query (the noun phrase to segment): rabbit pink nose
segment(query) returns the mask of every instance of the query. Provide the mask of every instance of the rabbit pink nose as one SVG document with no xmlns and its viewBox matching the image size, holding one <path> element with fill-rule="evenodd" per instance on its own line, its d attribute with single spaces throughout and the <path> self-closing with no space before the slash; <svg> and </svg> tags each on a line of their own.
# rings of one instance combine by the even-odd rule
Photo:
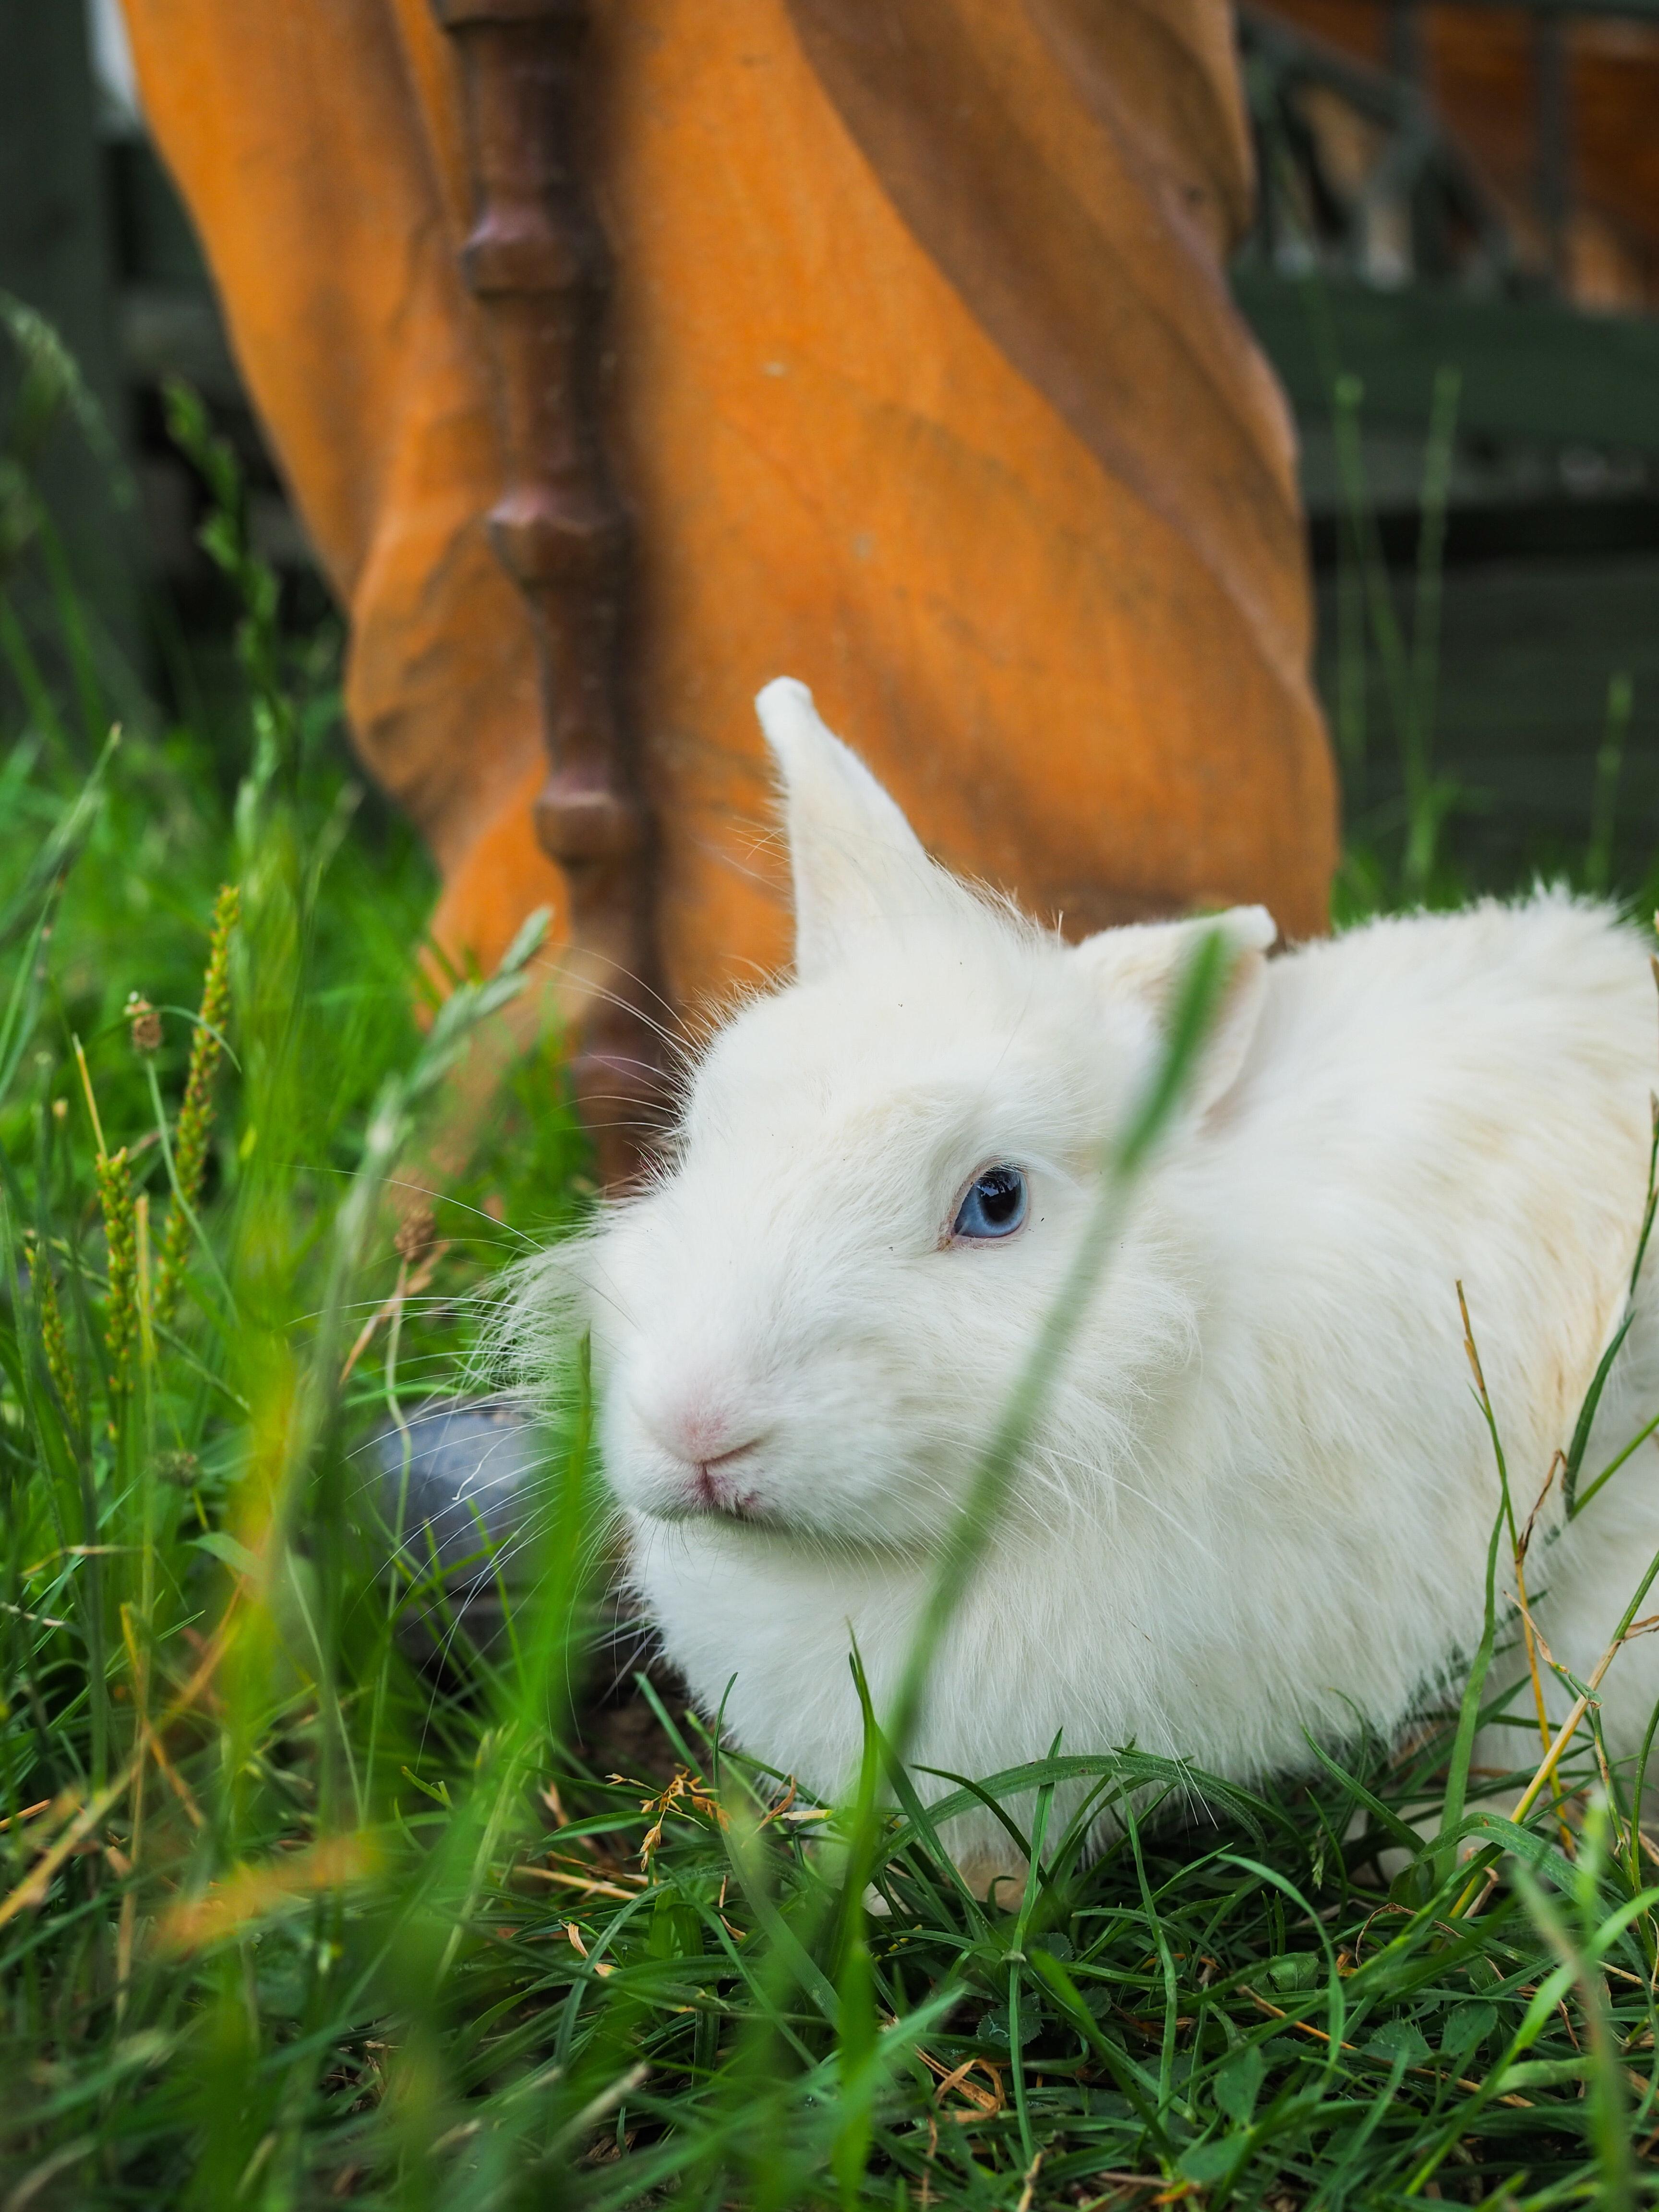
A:
<svg viewBox="0 0 1659 2212">
<path fill-rule="evenodd" d="M 646 1425 L 665 1450 L 689 1467 L 702 1472 L 714 1469 L 750 1450 L 761 1439 L 759 1429 L 703 1402 L 657 1410 L 646 1416 Z"/>
</svg>

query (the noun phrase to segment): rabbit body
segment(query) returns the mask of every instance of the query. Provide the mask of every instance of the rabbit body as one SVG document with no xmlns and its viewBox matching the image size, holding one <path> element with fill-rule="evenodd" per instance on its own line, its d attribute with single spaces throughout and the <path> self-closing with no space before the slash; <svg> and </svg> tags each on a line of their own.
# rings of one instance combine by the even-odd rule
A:
<svg viewBox="0 0 1659 2212">
<path fill-rule="evenodd" d="M 911 1755 L 916 1765 L 980 1776 L 1045 1755 L 1135 1744 L 1239 1781 L 1308 1764 L 1307 1735 L 1336 1745 L 1362 1723 L 1389 1738 L 1480 1640 L 1498 1479 L 1463 1346 L 1455 1285 L 1463 1284 L 1520 1517 L 1532 1509 L 1623 1310 L 1643 1215 L 1655 1057 L 1654 992 L 1642 943 L 1607 908 L 1547 892 L 1519 903 L 1384 920 L 1267 961 L 1273 926 L 1257 908 L 1220 917 L 1239 963 L 1188 1102 L 1138 1182 L 1021 1457 L 1006 1508 L 937 1655 Z M 672 1659 L 737 1744 L 823 1794 L 845 1786 L 861 1741 L 848 1650 L 856 1642 L 879 1712 L 893 1695 L 960 1503 L 1089 1222 L 1108 1151 L 1146 1085 L 1194 924 L 1115 929 L 1073 947 L 970 891 L 927 860 L 891 801 L 817 721 L 799 686 L 776 684 L 761 700 L 786 786 L 798 914 L 798 980 L 738 1012 L 701 1060 L 674 1150 L 654 1188 L 615 1209 L 577 1254 L 556 1255 L 525 1294 L 530 1334 L 557 1326 L 557 1281 L 575 1279 L 592 1328 L 606 1473 L 630 1523 L 631 1574 Z M 1554 1654 L 1582 1676 L 1595 1664 L 1659 1539 L 1659 1486 L 1650 1443 L 1557 1540 L 1534 1542 L 1528 1581 Z M 1586 1481 L 1659 1406 L 1659 1349 L 1643 1307 L 1614 1366 L 1584 1467 Z M 960 1195 L 989 1162 L 1014 1164 L 1030 1197 L 1018 1233 L 975 1243 L 952 1232 Z M 1651 1639 L 1621 1652 L 1603 1692 L 1609 1747 L 1632 1750 L 1659 1690 Z M 989 1840 L 972 1815 L 957 1839 L 969 1858 Z M 1525 1763 L 1526 1739 L 1506 1735 L 1492 1763 Z"/>
</svg>

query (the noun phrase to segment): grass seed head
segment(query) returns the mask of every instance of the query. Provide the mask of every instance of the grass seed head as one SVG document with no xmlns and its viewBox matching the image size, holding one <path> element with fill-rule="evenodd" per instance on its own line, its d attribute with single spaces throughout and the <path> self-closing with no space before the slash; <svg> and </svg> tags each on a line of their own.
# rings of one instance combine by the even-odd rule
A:
<svg viewBox="0 0 1659 2212">
<path fill-rule="evenodd" d="M 98 1160 L 95 1170 L 107 1249 L 107 1285 L 105 1322 L 106 1343 L 109 1356 L 108 1383 L 112 1423 L 118 1402 L 131 1392 L 132 1356 L 138 1333 L 137 1248 L 133 1188 L 128 1156 L 125 1147 Z"/>
<path fill-rule="evenodd" d="M 78 1395 L 64 1319 L 53 1273 L 36 1237 L 31 1233 L 25 1240 L 31 1286 L 34 1297 L 47 1369 L 71 1427 L 78 1430 L 80 1420 Z"/>
<path fill-rule="evenodd" d="M 407 1215 L 398 1230 L 393 1240 L 395 1253 L 406 1267 L 415 1267 L 425 1255 L 435 1240 L 435 1216 L 430 1206 L 419 1206 Z"/>
<path fill-rule="evenodd" d="M 212 1087 L 223 1049 L 222 1041 L 229 1009 L 228 954 L 230 939 L 238 916 L 240 895 L 235 885 L 224 885 L 216 899 L 199 1016 L 193 1031 L 185 1089 L 173 1149 L 177 1194 L 170 1208 L 157 1270 L 155 1306 L 156 1322 L 165 1323 L 175 1307 L 191 1247 L 191 1218 L 200 1197 L 214 1114 Z"/>
<path fill-rule="evenodd" d="M 124 1011 L 124 1017 L 129 1024 L 131 1041 L 136 1051 L 150 1055 L 159 1049 L 163 1041 L 163 1026 L 161 1014 L 143 994 L 134 992 L 130 994 Z"/>
</svg>

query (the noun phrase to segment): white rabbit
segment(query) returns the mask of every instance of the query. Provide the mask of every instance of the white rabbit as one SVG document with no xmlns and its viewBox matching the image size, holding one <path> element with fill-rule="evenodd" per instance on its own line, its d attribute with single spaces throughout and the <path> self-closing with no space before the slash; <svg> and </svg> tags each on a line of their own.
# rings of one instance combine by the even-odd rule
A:
<svg viewBox="0 0 1659 2212">
<path fill-rule="evenodd" d="M 1654 995 L 1643 944 L 1607 908 L 1562 895 L 1383 921 L 1268 961 L 1275 925 L 1260 907 L 1199 921 L 1112 929 L 1073 947 L 934 866 L 887 794 L 818 720 L 805 687 L 781 679 L 757 703 L 784 784 L 797 915 L 797 979 L 738 1011 L 703 1054 L 660 1178 L 529 1276 L 520 1333 L 550 1363 L 573 1277 L 592 1330 L 605 1474 L 629 1522 L 632 1579 L 694 1695 L 738 1745 L 824 1794 L 845 1786 L 860 1744 L 848 1649 L 856 1638 L 879 1711 L 893 1696 L 945 1537 L 1090 1215 L 1104 1155 L 1161 1054 L 1161 1024 L 1195 930 L 1221 927 L 1238 961 L 1185 1109 L 1134 1191 L 1122 1232 L 1039 1414 L 1004 1516 L 939 1650 L 911 1753 L 917 1765 L 981 1776 L 1047 1753 L 1137 1745 L 1241 1781 L 1310 1763 L 1304 1731 L 1337 1745 L 1362 1723 L 1391 1737 L 1478 1642 L 1498 1484 L 1465 1356 L 1455 1285 L 1463 1282 L 1521 1516 L 1533 1506 L 1622 1310 L 1644 1208 L 1655 1054 Z M 1559 1660 L 1588 1674 L 1659 1540 L 1654 1447 L 1645 1447 L 1529 1570 L 1540 1624 Z M 1615 1361 L 1584 1480 L 1659 1406 L 1659 1364 L 1644 1315 Z M 1607 1680 L 1603 1715 L 1615 1753 L 1638 1744 L 1659 1684 L 1651 1640 L 1623 1651 Z M 956 1832 L 964 1859 L 986 1851 L 995 1832 L 973 1815 Z M 1526 1735 L 1505 1734 L 1498 1762 L 1531 1765 Z"/>
</svg>

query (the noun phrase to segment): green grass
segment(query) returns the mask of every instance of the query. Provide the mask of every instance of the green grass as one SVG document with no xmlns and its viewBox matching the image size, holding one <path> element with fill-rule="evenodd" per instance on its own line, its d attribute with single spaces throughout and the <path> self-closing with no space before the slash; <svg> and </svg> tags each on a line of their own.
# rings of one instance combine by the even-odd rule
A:
<svg viewBox="0 0 1659 2212">
<path fill-rule="evenodd" d="M 1405 1748 L 1358 1741 L 1304 1779 L 1247 1793 L 1119 1747 L 1075 1747 L 982 1787 L 1035 1805 L 1043 1847 L 1023 1896 L 994 1911 L 964 1892 L 897 1759 L 876 1736 L 846 1808 L 793 1802 L 646 1680 L 648 1735 L 605 1709 L 603 1520 L 580 1369 L 546 1454 L 513 1637 L 422 1672 L 398 1633 L 439 1594 L 386 1569 L 390 1541 L 362 1449 L 401 1410 L 470 1377 L 491 1281 L 523 1246 L 580 1216 L 587 1189 L 550 1039 L 520 1061 L 480 1142 L 466 1103 L 504 981 L 465 988 L 427 1028 L 418 944 L 431 881 L 406 836 L 359 834 L 325 654 L 283 642 L 270 588 L 240 544 L 236 487 L 186 410 L 179 428 L 217 486 L 216 552 L 245 597 L 246 768 L 230 788 L 201 737 L 142 713 L 107 750 L 103 675 L 68 623 L 29 665 L 7 630 L 18 706 L 0 790 L 0 2212 L 59 2207 L 799 2206 L 1391 2205 L 1424 2196 L 1516 2205 L 1638 2203 L 1651 2194 L 1657 1929 L 1625 1775 L 1600 1790 L 1593 1712 L 1564 1759 L 1565 1829 L 1547 1790 L 1521 1827 L 1483 1810 L 1468 1749 L 1512 1569 L 1512 1526 L 1494 1530 L 1492 1626 L 1466 1694 Z M 220 884 L 239 887 L 225 1043 L 185 1293 L 165 1322 L 154 1297 L 210 916 Z M 436 1159 L 434 1272 L 400 1301 L 396 1228 Z M 1047 1833 L 1053 1785 L 1085 1774 L 1121 1837 L 1086 1863 L 1081 1822 Z M 976 1492 L 982 1542 L 1018 1448 L 1018 1406 Z M 1419 1840 L 1409 1808 L 1468 1789 L 1453 1839 Z M 135 1046 L 124 1009 L 135 991 L 164 1011 L 160 1049 Z M 1540 1753 L 1523 1701 L 1513 1714 L 1516 1768 L 1530 1774 Z M 341 1381 L 364 1319 L 384 1311 L 372 1342 Z M 628 1740 L 651 1775 L 611 1772 Z"/>
</svg>

